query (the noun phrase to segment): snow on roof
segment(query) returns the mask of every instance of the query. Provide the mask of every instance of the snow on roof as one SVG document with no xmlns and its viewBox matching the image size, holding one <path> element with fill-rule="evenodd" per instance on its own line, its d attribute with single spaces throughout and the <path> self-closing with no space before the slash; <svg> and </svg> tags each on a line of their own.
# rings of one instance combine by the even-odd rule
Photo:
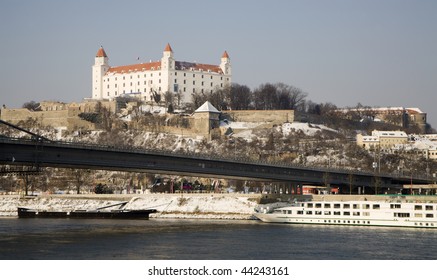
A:
<svg viewBox="0 0 437 280">
<path fill-rule="evenodd" d="M 408 137 L 406 133 L 402 131 L 379 131 L 376 130 L 372 131 L 372 136 L 381 137 L 402 137 L 406 138 Z"/>
<path fill-rule="evenodd" d="M 196 110 L 194 111 L 197 112 L 205 112 L 216 113 L 220 113 L 220 111 L 219 111 L 208 101 L 205 102 L 205 103 Z"/>
</svg>

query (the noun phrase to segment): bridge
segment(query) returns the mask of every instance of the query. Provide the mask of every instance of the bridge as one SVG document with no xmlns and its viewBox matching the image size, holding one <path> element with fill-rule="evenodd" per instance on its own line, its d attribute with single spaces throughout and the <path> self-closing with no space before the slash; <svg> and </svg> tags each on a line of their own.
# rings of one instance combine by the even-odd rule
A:
<svg viewBox="0 0 437 280">
<path fill-rule="evenodd" d="M 34 139 L 28 140 L 22 139 L 0 138 L 0 165 L 7 166 L 32 166 L 33 168 L 50 167 L 122 171 L 161 174 L 169 174 L 204 177 L 272 182 L 283 182 L 290 188 L 296 188 L 304 184 L 324 186 L 329 185 L 339 186 L 349 194 L 349 190 L 361 187 L 379 188 L 378 190 L 402 188 L 403 184 L 431 184 L 431 180 L 415 177 L 396 176 L 385 174 L 378 174 L 347 170 L 316 168 L 301 166 L 216 158 L 200 155 L 179 154 L 163 151 L 138 149 L 134 148 L 122 148 L 76 143 L 45 141 L 41 139 Z"/>
</svg>

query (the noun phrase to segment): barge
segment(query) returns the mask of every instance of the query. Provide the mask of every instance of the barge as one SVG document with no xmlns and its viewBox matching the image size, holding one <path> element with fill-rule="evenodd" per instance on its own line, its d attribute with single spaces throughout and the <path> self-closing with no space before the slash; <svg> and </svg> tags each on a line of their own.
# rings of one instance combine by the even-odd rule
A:
<svg viewBox="0 0 437 280">
<path fill-rule="evenodd" d="M 107 219 L 139 219 L 148 220 L 150 214 L 158 212 L 156 209 L 142 209 L 138 210 L 126 209 L 125 207 L 128 202 L 121 203 L 103 207 L 91 210 L 84 210 L 58 211 L 53 211 L 32 209 L 23 207 L 18 207 L 18 217 L 21 218 L 76 218 Z M 118 209 L 112 209 L 110 210 L 106 209 L 120 205 L 122 206 Z"/>
</svg>

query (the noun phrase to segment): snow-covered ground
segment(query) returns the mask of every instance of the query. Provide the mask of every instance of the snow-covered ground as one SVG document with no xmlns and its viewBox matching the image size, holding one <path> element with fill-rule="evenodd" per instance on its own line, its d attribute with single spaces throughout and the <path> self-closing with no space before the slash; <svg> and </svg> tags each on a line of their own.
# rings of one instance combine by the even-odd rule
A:
<svg viewBox="0 0 437 280">
<path fill-rule="evenodd" d="M 322 130 L 334 132 L 338 132 L 337 131 L 323 125 L 319 125 L 307 123 L 302 123 L 298 122 L 288 123 L 289 122 L 281 124 L 283 125 L 276 128 L 282 131 L 283 135 L 287 136 L 294 131 L 298 132 L 300 131 L 309 136 L 314 136 L 317 132 L 321 132 Z M 243 139 L 250 140 L 254 136 L 253 132 L 256 128 L 261 127 L 266 123 L 262 122 L 244 122 L 222 121 L 219 126 L 226 128 L 230 128 L 235 131 L 234 137 L 245 138 Z"/>
<path fill-rule="evenodd" d="M 193 218 L 216 219 L 251 219 L 254 209 L 257 205 L 257 199 L 260 195 L 228 194 L 149 194 L 134 196 L 119 197 L 115 196 L 113 200 L 110 200 L 110 196 L 101 196 L 95 195 L 95 199 L 91 196 L 81 197 L 67 196 L 41 196 L 28 199 L 20 198 L 17 196 L 4 196 L 0 197 L 0 217 L 12 217 L 17 216 L 17 207 L 25 207 L 33 209 L 55 211 L 63 210 L 86 209 L 90 210 L 118 203 L 122 201 L 131 201 L 127 204 L 126 209 L 146 209 L 150 208 L 157 209 L 159 213 L 149 216 L 152 218 Z"/>
<path fill-rule="evenodd" d="M 310 136 L 314 136 L 317 132 L 324 130 L 333 132 L 337 132 L 337 131 L 323 125 L 306 123 L 294 122 L 292 123 L 284 123 L 282 126 L 282 131 L 284 135 L 285 136 L 289 135 L 292 131 L 297 131 L 295 132 L 301 131 L 306 135 Z"/>
</svg>

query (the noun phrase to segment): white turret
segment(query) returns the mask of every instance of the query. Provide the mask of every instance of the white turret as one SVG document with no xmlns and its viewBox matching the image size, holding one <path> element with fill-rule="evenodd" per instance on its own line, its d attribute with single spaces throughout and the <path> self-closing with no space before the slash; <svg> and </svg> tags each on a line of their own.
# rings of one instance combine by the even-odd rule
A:
<svg viewBox="0 0 437 280">
<path fill-rule="evenodd" d="M 221 62 L 220 67 L 224 74 L 227 75 L 231 75 L 231 68 L 230 59 L 228 54 L 226 50 L 221 57 Z"/>
<path fill-rule="evenodd" d="M 110 68 L 108 64 L 108 58 L 102 46 L 98 51 L 95 57 L 95 62 L 93 66 L 92 67 L 92 78 L 93 76 L 92 85 L 92 98 L 95 99 L 104 99 L 103 86 L 103 77 L 109 69 Z"/>
<path fill-rule="evenodd" d="M 161 69 L 164 70 L 174 70 L 175 68 L 175 63 L 173 55 L 173 51 L 170 45 L 168 44 L 167 44 L 163 52 L 163 56 L 161 60 Z"/>
</svg>

